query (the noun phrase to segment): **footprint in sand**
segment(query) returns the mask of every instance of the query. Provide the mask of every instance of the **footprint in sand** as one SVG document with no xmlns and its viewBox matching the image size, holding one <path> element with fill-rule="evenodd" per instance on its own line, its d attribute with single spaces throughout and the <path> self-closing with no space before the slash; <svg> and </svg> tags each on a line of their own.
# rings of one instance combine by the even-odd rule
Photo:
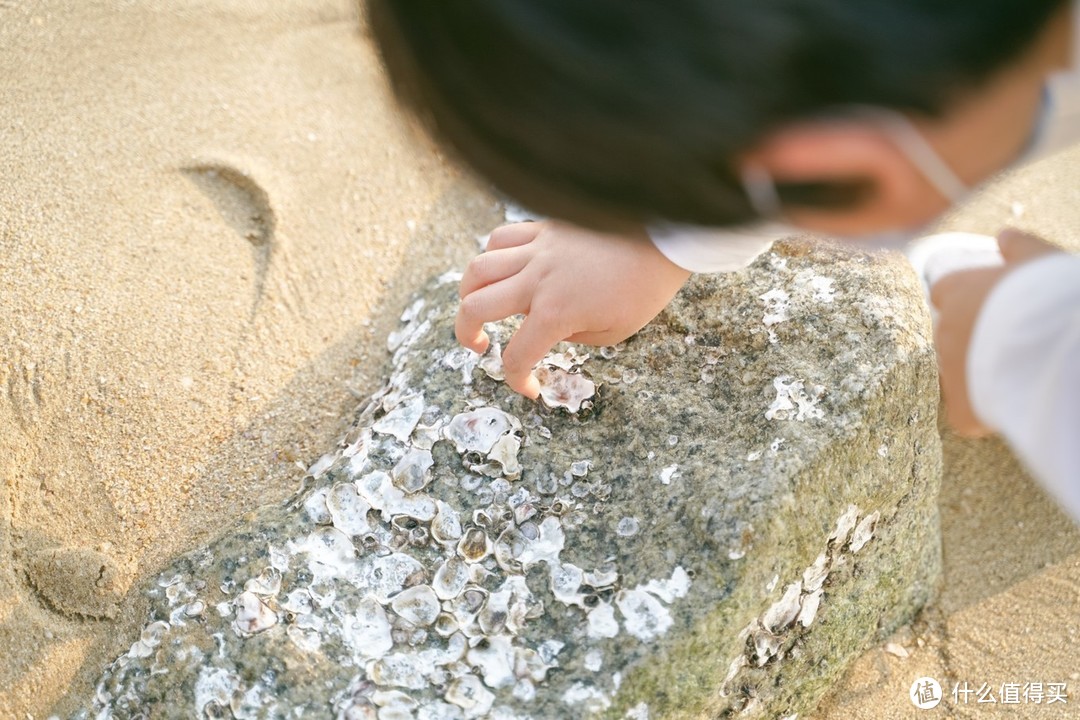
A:
<svg viewBox="0 0 1080 720">
<path fill-rule="evenodd" d="M 42 381 L 36 362 L 14 362 L 0 366 L 0 383 L 4 386 L 13 416 L 21 429 L 27 431 L 37 420 L 42 403 Z"/>
<path fill-rule="evenodd" d="M 267 193 L 248 173 L 226 162 L 208 160 L 199 161 L 181 168 L 182 172 L 193 182 L 198 189 L 212 201 L 221 217 L 236 233 L 250 244 L 253 255 L 255 274 L 254 295 L 249 319 L 254 318 L 265 291 L 266 279 L 274 247 L 275 215 Z"/>
<path fill-rule="evenodd" d="M 0 552 L 11 578 L 21 576 L 31 592 L 45 608 L 73 619 L 112 619 L 126 587 L 113 559 L 99 551 L 73 546 L 53 546 L 41 550 L 42 543 L 52 544 L 32 523 L 15 534 L 13 530 L 14 517 L 28 513 L 25 505 L 29 495 L 56 495 L 57 475 L 28 471 L 44 460 L 36 452 L 27 449 L 49 433 L 50 416 L 55 414 L 55 408 L 50 409 L 51 387 L 73 381 L 72 359 L 69 352 L 63 352 L 63 360 L 20 357 L 18 351 L 0 366 L 0 386 L 5 391 L 0 398 L 0 427 L 10 428 L 11 434 L 0 437 L 0 441 L 9 442 L 12 451 L 0 461 L 0 487 L 4 494 L 0 499 Z M 69 438 L 53 438 L 49 443 L 67 457 L 74 457 L 74 451 L 65 445 L 73 441 Z M 92 516 L 108 515 L 104 506 L 83 509 Z"/>
<path fill-rule="evenodd" d="M 97 619 L 112 619 L 116 615 L 124 588 L 117 568 L 113 560 L 105 554 L 92 549 L 70 546 L 38 551 L 30 556 L 26 567 L 27 577 L 31 586 L 43 602 L 51 609 L 63 615 Z"/>
<path fill-rule="evenodd" d="M 114 560 L 106 552 L 74 545 L 43 548 L 23 548 L 20 560 L 11 564 L 23 577 L 28 589 L 44 608 L 73 620 L 114 619 L 127 586 L 126 579 Z M 254 320 L 266 290 L 266 283 L 275 246 L 275 214 L 266 191 L 251 175 L 230 162 L 212 159 L 196 161 L 179 169 L 213 203 L 222 220 L 251 247 L 254 281 L 249 321 Z M 43 393 L 48 370 L 36 363 L 17 359 L 0 364 L 0 405 L 7 399 L 8 410 L 0 406 L 0 419 L 7 413 L 24 433 L 33 434 L 44 409 Z M 14 483 L 6 483 L 11 507 L 17 507 L 19 499 Z M 8 534 L 11 517 L 6 517 L 0 525 L 0 533 Z M 9 544 L 10 538 L 0 536 L 0 549 Z"/>
</svg>

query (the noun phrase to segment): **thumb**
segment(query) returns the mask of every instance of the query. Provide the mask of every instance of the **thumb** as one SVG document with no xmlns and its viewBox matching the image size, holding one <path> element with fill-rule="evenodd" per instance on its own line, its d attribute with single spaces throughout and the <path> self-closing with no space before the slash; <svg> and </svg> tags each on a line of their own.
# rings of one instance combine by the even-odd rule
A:
<svg viewBox="0 0 1080 720">
<path fill-rule="evenodd" d="M 1024 263 L 1050 253 L 1060 252 L 1059 248 L 1055 247 L 1036 235 L 1013 228 L 1006 228 L 999 233 L 997 237 L 1001 253 L 1007 264 L 1012 265 Z"/>
</svg>

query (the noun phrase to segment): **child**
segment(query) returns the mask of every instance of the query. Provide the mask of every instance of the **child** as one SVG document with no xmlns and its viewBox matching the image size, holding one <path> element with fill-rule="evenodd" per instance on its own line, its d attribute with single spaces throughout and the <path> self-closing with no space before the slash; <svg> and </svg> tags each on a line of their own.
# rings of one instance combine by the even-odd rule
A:
<svg viewBox="0 0 1080 720">
<path fill-rule="evenodd" d="M 464 275 L 456 334 L 464 345 L 479 352 L 487 346 L 482 323 L 522 312 L 526 320 L 503 353 L 508 384 L 535 398 L 534 366 L 559 340 L 612 345 L 649 323 L 693 272 L 730 271 L 745 267 L 776 238 L 803 230 L 887 246 L 929 222 L 999 170 L 1080 140 L 1080 3 L 1066 0 L 864 0 L 671 0 L 658 4 L 641 0 L 370 0 L 370 21 L 396 89 L 466 161 L 510 196 L 559 221 L 501 227 Z M 1080 366 L 1080 261 L 1016 231 L 1000 236 L 1004 266 L 951 273 L 933 287 L 942 385 L 952 422 L 963 432 L 999 431 L 1076 519 L 1080 518 L 1080 379 L 1069 370 Z"/>
</svg>

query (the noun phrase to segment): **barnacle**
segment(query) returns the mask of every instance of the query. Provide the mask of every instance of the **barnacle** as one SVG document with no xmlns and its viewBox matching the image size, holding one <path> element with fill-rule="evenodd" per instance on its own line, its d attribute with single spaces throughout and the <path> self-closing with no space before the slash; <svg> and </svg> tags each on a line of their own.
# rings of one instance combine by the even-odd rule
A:
<svg viewBox="0 0 1080 720">
<path fill-rule="evenodd" d="M 460 540 L 457 547 L 458 553 L 465 561 L 472 563 L 478 562 L 485 558 L 491 551 L 491 542 L 486 533 L 480 527 L 472 527 L 465 531 Z"/>
</svg>

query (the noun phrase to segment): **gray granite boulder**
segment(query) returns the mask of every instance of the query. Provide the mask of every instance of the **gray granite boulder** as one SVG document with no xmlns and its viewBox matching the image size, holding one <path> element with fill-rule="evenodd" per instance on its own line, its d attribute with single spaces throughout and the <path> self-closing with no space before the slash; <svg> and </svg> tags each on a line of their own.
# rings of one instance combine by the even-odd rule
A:
<svg viewBox="0 0 1080 720">
<path fill-rule="evenodd" d="M 454 343 L 455 276 L 444 276 L 418 294 L 389 343 L 393 358 L 389 382 L 358 413 L 353 429 L 310 470 L 301 491 L 285 506 L 266 507 L 209 546 L 176 562 L 149 589 L 152 616 L 131 649 L 107 668 L 82 717 L 391 718 L 790 717 L 809 710 L 863 648 L 910 618 L 932 593 L 939 570 L 937 380 L 928 321 L 916 279 L 897 257 L 849 255 L 824 247 L 789 241 L 738 275 L 696 278 L 660 318 L 622 347 L 562 348 L 542 365 L 546 402 L 534 403 L 514 395 L 501 382 L 497 345 L 482 359 Z M 506 342 L 513 324 L 491 327 L 494 340 Z"/>
</svg>

